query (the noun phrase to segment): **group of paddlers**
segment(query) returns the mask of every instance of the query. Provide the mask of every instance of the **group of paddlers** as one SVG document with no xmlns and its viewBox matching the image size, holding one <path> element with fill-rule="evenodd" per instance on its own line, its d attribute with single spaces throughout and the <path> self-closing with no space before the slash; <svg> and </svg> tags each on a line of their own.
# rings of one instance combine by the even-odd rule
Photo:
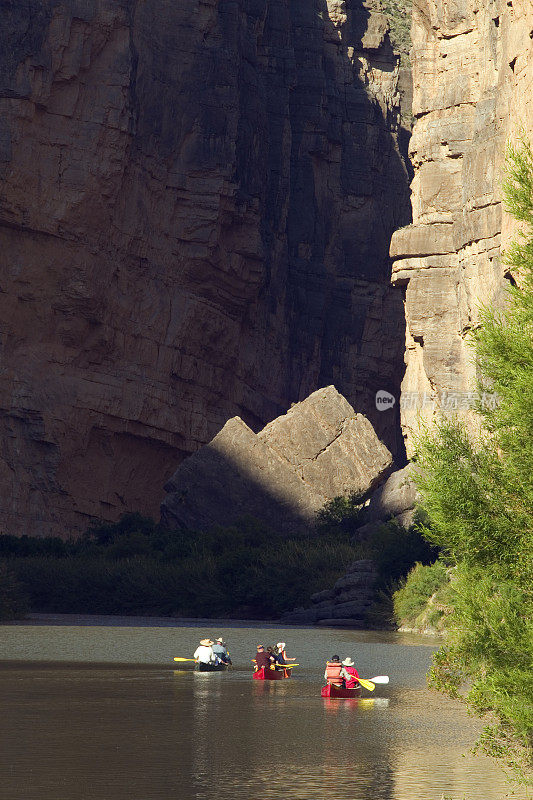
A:
<svg viewBox="0 0 533 800">
<path fill-rule="evenodd" d="M 348 689 L 355 688 L 359 685 L 359 675 L 351 658 L 347 657 L 341 661 L 340 657 L 336 654 L 327 662 L 324 677 L 326 683 Z M 286 656 L 286 642 L 279 642 L 274 646 L 258 645 L 253 663 L 255 671 L 263 669 L 275 669 L 280 670 L 284 669 L 297 659 Z M 215 640 L 207 639 L 200 640 L 200 644 L 194 653 L 194 659 L 204 664 L 218 665 L 223 664 L 232 664 L 226 644 L 221 636 Z"/>
<path fill-rule="evenodd" d="M 324 678 L 328 684 L 330 684 L 348 689 L 355 688 L 359 685 L 359 675 L 354 666 L 353 660 L 348 657 L 341 661 L 339 655 L 333 655 L 332 659 L 327 662 Z"/>
<path fill-rule="evenodd" d="M 252 661 L 255 665 L 255 670 L 257 671 L 263 668 L 283 669 L 290 662 L 296 661 L 296 658 L 288 658 L 285 648 L 287 643 L 283 642 L 278 642 L 275 647 L 271 646 L 265 647 L 262 645 L 258 645 L 255 657 Z"/>
<path fill-rule="evenodd" d="M 214 665 L 225 664 L 230 665 L 232 664 L 226 644 L 221 636 L 215 640 L 207 639 L 201 640 L 199 646 L 194 653 L 193 656 L 196 661 L 205 664 L 210 664 Z"/>
</svg>

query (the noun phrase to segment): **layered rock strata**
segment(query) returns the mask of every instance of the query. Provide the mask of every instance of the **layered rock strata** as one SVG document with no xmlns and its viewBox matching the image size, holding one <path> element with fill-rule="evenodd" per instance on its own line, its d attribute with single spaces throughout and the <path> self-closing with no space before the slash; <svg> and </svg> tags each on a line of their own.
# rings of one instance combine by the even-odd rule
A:
<svg viewBox="0 0 533 800">
<path fill-rule="evenodd" d="M 412 186 L 413 223 L 395 233 L 392 242 L 393 282 L 405 291 L 406 326 L 406 371 L 402 385 L 402 425 L 411 451 L 410 434 L 418 425 L 419 414 L 428 419 L 439 409 L 467 413 L 476 376 L 471 352 L 464 342 L 469 331 L 478 324 L 480 304 L 504 302 L 506 269 L 500 259 L 512 226 L 502 207 L 501 178 L 506 139 L 515 140 L 520 128 L 531 138 L 533 131 L 533 8 L 530 0 L 462 0 L 452 3 L 442 0 L 413 0 L 412 61 L 414 87 L 413 111 L 415 122 L 410 148 L 415 174 Z"/>
<path fill-rule="evenodd" d="M 276 534 L 287 534 L 302 530 L 314 524 L 317 513 L 327 501 L 349 492 L 366 493 L 383 481 L 392 470 L 392 456 L 364 416 L 357 414 L 332 385 L 315 392 L 256 434 L 238 417 L 230 420 L 210 443 L 182 462 L 165 488 L 168 494 L 161 507 L 161 521 L 170 528 L 181 527 L 205 531 L 217 525 L 231 525 L 247 517 L 252 517 L 266 525 Z"/>
<path fill-rule="evenodd" d="M 84 529 L 92 518 L 115 519 L 127 509 L 156 514 L 165 482 L 180 460 L 210 440 L 235 414 L 256 430 L 314 389 L 334 381 L 358 411 L 366 411 L 392 449 L 396 448 L 394 412 L 377 413 L 373 401 L 376 388 L 397 392 L 402 365 L 403 319 L 400 294 L 389 286 L 388 248 L 391 231 L 409 220 L 406 172 L 398 151 L 398 64 L 389 44 L 385 17 L 359 0 L 41 0 L 0 0 L 0 307 L 2 368 L 0 374 L 0 524 L 7 532 L 66 535 Z"/>
</svg>

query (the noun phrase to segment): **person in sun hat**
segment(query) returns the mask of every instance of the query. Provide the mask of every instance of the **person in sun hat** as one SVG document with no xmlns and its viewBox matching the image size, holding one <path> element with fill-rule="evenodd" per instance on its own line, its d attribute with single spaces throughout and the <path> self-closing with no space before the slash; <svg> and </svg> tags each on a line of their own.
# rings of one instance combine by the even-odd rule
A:
<svg viewBox="0 0 533 800">
<path fill-rule="evenodd" d="M 216 657 L 212 647 L 214 643 L 211 639 L 201 639 L 199 646 L 194 653 L 193 656 L 196 661 L 207 664 L 212 663 L 217 663 Z"/>
<path fill-rule="evenodd" d="M 283 665 L 290 661 L 296 661 L 296 659 L 288 657 L 285 650 L 286 643 L 281 641 L 276 644 L 275 654 L 277 663 Z"/>
<path fill-rule="evenodd" d="M 342 662 L 342 666 L 343 668 L 341 674 L 345 681 L 345 688 L 350 689 L 355 688 L 359 685 L 358 681 L 359 675 L 356 669 L 355 669 L 353 660 L 349 657 L 346 657 Z"/>
<path fill-rule="evenodd" d="M 225 643 L 222 637 L 218 637 L 212 647 L 215 656 L 219 662 L 226 664 L 230 664 L 232 663 Z"/>
</svg>

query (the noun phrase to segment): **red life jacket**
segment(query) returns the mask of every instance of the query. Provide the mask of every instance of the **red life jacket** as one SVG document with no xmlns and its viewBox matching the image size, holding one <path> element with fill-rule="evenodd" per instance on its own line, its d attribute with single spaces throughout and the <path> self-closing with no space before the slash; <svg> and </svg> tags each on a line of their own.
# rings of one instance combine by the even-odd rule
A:
<svg viewBox="0 0 533 800">
<path fill-rule="evenodd" d="M 346 672 L 353 676 L 353 680 L 346 680 L 345 688 L 355 688 L 358 684 L 358 680 L 359 676 L 357 670 L 352 667 L 344 667 Z"/>
<path fill-rule="evenodd" d="M 342 668 L 342 664 L 337 662 L 327 662 L 326 669 L 326 677 L 328 684 L 331 684 L 339 686 L 343 686 L 344 682 L 342 678 L 340 677 Z"/>
</svg>

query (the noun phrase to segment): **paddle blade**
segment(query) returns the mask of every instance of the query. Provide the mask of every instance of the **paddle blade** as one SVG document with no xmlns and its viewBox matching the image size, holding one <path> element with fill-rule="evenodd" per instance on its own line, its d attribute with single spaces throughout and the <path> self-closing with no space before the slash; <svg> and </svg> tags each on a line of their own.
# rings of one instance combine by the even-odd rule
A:
<svg viewBox="0 0 533 800">
<path fill-rule="evenodd" d="M 295 663 L 293 664 L 287 664 L 283 665 L 285 669 L 290 669 L 296 666 L 298 666 L 301 664 Z"/>
<path fill-rule="evenodd" d="M 361 686 L 370 691 L 374 691 L 375 687 L 374 683 L 368 680 L 359 678 L 358 680 Z"/>
<path fill-rule="evenodd" d="M 195 659 L 191 658 L 174 657 L 174 661 L 181 662 L 191 661 L 195 661 Z"/>
<path fill-rule="evenodd" d="M 389 682 L 389 676 L 376 676 L 371 679 L 370 679 L 373 683 L 382 684 L 388 684 Z"/>
</svg>

